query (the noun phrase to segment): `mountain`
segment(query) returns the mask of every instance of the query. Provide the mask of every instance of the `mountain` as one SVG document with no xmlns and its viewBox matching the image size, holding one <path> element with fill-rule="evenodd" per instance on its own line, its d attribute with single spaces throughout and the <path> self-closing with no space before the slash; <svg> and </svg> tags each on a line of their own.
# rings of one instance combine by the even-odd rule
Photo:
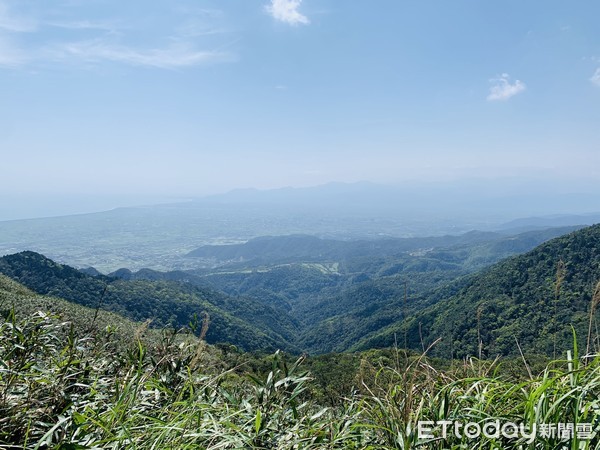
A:
<svg viewBox="0 0 600 450">
<path fill-rule="evenodd" d="M 519 177 L 484 178 L 467 178 L 445 182 L 380 184 L 364 181 L 351 183 L 333 182 L 317 186 L 260 190 L 256 189 L 238 189 L 226 193 L 197 199 L 196 203 L 227 205 L 267 205 L 272 208 L 279 206 L 290 208 L 309 208 L 314 210 L 349 211 L 356 213 L 375 213 L 379 216 L 394 217 L 411 216 L 447 218 L 504 216 L 521 217 L 527 214 L 547 215 L 557 212 L 565 214 L 597 213 L 593 205 L 597 204 L 599 196 L 594 186 L 588 183 L 562 185 L 554 179 L 550 181 L 543 178 Z M 426 215 L 423 205 L 432 212 Z"/>
<path fill-rule="evenodd" d="M 251 296 L 287 311 L 300 325 L 300 333 L 295 342 L 304 350 L 317 353 L 348 350 L 363 340 L 375 335 L 386 327 L 401 321 L 406 314 L 413 314 L 433 301 L 428 295 L 432 290 L 443 287 L 446 294 L 453 291 L 448 284 L 467 275 L 499 261 L 503 258 L 528 251 L 545 241 L 572 231 L 578 227 L 565 227 L 528 232 L 512 236 L 475 232 L 457 236 L 404 239 L 388 239 L 369 241 L 336 241 L 303 236 L 266 237 L 237 245 L 204 247 L 202 257 L 215 257 L 215 262 L 223 264 L 212 271 L 193 271 L 197 278 L 231 295 Z M 410 302 L 404 305 L 405 285 Z"/>
<path fill-rule="evenodd" d="M 351 348 L 360 349 L 391 345 L 395 336 L 402 336 L 407 329 L 410 348 L 425 348 L 439 338 L 441 339 L 434 352 L 441 355 L 459 357 L 478 354 L 480 342 L 482 356 L 517 354 L 516 340 L 525 353 L 560 354 L 572 345 L 572 325 L 577 333 L 580 347 L 585 349 L 591 297 L 600 278 L 600 225 L 595 225 L 552 240 L 525 254 L 507 259 L 484 270 L 418 300 L 431 303 L 404 321 L 392 324 L 374 335 L 365 338 Z"/>
<path fill-rule="evenodd" d="M 488 265 L 502 258 L 527 251 L 547 240 L 580 228 L 580 226 L 547 228 L 516 234 L 473 231 L 464 234 L 427 237 L 401 238 L 385 238 L 366 240 L 333 240 L 304 235 L 266 236 L 253 239 L 241 244 L 215 245 L 203 246 L 189 253 L 188 257 L 201 259 L 207 264 L 234 269 L 295 263 L 337 263 L 337 270 L 348 273 L 354 272 L 371 274 L 389 275 L 399 272 L 399 267 L 405 268 L 414 264 L 416 259 L 422 267 L 425 260 L 438 261 L 438 266 L 475 269 Z"/>
<path fill-rule="evenodd" d="M 600 223 L 600 213 L 592 213 L 594 214 L 566 215 L 554 215 L 538 217 L 531 217 L 516 219 L 498 226 L 498 230 L 513 232 L 516 230 L 536 229 L 554 227 L 560 227 L 578 225 L 591 225 Z"/>
<path fill-rule="evenodd" d="M 398 256 L 409 251 L 427 250 L 431 248 L 490 241 L 502 237 L 499 233 L 473 231 L 460 235 L 449 235 L 437 237 L 397 238 L 346 241 L 320 238 L 314 236 L 304 235 L 265 236 L 252 239 L 245 243 L 226 245 L 211 245 L 203 246 L 191 252 L 186 256 L 213 260 L 218 263 L 229 262 L 236 262 L 266 264 L 278 264 L 292 262 L 317 262 L 338 261 L 353 258 Z"/>
<path fill-rule="evenodd" d="M 210 317 L 210 325 L 206 339 L 209 343 L 228 342 L 247 350 L 265 349 L 293 349 L 290 343 L 297 326 L 287 315 L 252 298 L 233 297 L 205 288 L 182 282 L 158 280 L 126 280 L 104 276 L 90 276 L 66 265 L 62 265 L 32 251 L 0 257 L 0 272 L 40 294 L 59 297 L 84 306 L 112 311 L 136 321 L 153 320 L 154 326 L 184 326 L 189 324 L 195 315 L 201 319 L 205 311 Z"/>
<path fill-rule="evenodd" d="M 500 224 L 519 217 L 558 212 L 564 214 L 582 214 L 593 211 L 598 202 L 598 195 L 565 196 L 548 186 L 535 183 L 524 184 L 522 179 L 486 180 L 479 179 L 454 183 L 412 184 L 389 186 L 370 183 L 337 183 L 305 188 L 290 188 L 261 191 L 249 190 L 175 203 L 118 208 L 105 212 L 26 220 L 0 221 L 0 256 L 31 249 L 52 259 L 76 267 L 94 267 L 101 272 L 108 273 L 124 267 L 134 271 L 144 268 L 165 271 L 203 268 L 201 259 L 184 256 L 200 246 L 244 242 L 257 237 L 302 234 L 341 240 L 370 240 L 383 238 L 455 235 L 475 229 L 494 230 Z"/>
<path fill-rule="evenodd" d="M 479 307 L 479 333 L 483 338 L 484 354 L 509 353 L 515 349 L 509 345 L 515 330 L 506 323 L 526 317 L 520 328 L 537 319 L 547 337 L 541 338 L 524 333 L 520 339 L 528 352 L 547 353 L 548 317 L 530 317 L 510 303 L 524 299 L 536 290 L 552 293 L 552 272 L 534 277 L 524 293 L 520 293 L 517 281 L 503 281 L 503 271 L 518 276 L 531 270 L 522 264 L 506 269 L 506 264 L 516 264 L 514 257 L 480 272 L 484 268 L 508 256 L 531 250 L 539 244 L 575 229 L 570 227 L 533 231 L 512 236 L 495 233 L 472 232 L 463 235 L 422 238 L 343 241 L 299 235 L 254 239 L 244 244 L 202 247 L 202 258 L 214 257 L 217 267 L 211 269 L 163 272 L 147 269 L 136 271 L 121 268 L 107 276 L 88 269 L 82 271 L 57 263 L 35 252 L 25 252 L 0 258 L 0 271 L 40 294 L 56 296 L 86 306 L 116 312 L 135 321 L 153 320 L 155 326 L 184 326 L 207 311 L 211 322 L 207 338 L 208 343 L 227 342 L 248 350 L 282 349 L 318 353 L 389 346 L 396 342 L 402 345 L 405 338 L 417 350 L 445 333 L 453 336 L 449 349 L 456 357 L 473 353 L 473 321 Z M 495 288 L 493 282 L 504 282 L 514 287 L 514 292 Z M 573 318 L 560 312 L 555 323 L 566 324 Z M 576 317 L 578 330 L 584 326 L 585 313 Z M 521 257 L 533 264 L 536 250 Z M 579 270 L 573 259 L 567 257 L 569 270 Z M 576 292 L 588 292 L 590 286 L 579 283 Z M 568 335 L 562 328 L 559 342 L 564 343 Z M 574 291 L 567 277 L 563 287 Z M 583 304 L 576 304 L 574 311 L 585 311 Z M 565 289 L 568 300 L 576 296 Z M 496 324 L 494 317 L 500 317 L 504 322 Z"/>
<path fill-rule="evenodd" d="M 96 329 L 102 330 L 109 327 L 117 341 L 128 345 L 133 342 L 135 333 L 143 324 L 132 321 L 112 312 L 97 310 L 58 298 L 38 294 L 0 273 L 0 314 L 5 317 L 13 313 L 18 317 L 25 317 L 38 313 L 57 315 L 65 324 L 65 332 L 69 331 L 68 325 L 73 323 L 73 328 L 77 334 L 91 333 Z M 150 332 L 151 339 L 156 337 Z"/>
</svg>

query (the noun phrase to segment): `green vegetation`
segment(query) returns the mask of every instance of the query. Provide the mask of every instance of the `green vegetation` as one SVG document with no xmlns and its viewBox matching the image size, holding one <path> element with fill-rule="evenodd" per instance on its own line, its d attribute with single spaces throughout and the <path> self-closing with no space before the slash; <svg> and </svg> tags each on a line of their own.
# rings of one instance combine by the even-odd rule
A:
<svg viewBox="0 0 600 450">
<path fill-rule="evenodd" d="M 600 278 L 600 225 L 596 225 L 550 241 L 526 254 L 508 259 L 481 272 L 436 291 L 424 298 L 415 300 L 432 303 L 402 323 L 397 322 L 362 340 L 354 349 L 391 346 L 395 335 L 408 334 L 410 347 L 416 349 L 429 345 L 439 338 L 443 339 L 436 351 L 439 356 L 462 358 L 467 355 L 480 355 L 492 358 L 498 355 L 517 354 L 517 341 L 525 353 L 551 355 L 564 352 L 572 343 L 571 325 L 575 328 L 580 339 L 580 347 L 585 348 L 589 329 L 597 330 L 596 318 L 590 323 L 590 306 L 594 289 Z M 600 348 L 597 340 L 591 343 L 595 352 Z"/>
<path fill-rule="evenodd" d="M 127 319 L 117 314 L 100 309 L 94 309 L 82 306 L 59 298 L 39 295 L 33 292 L 22 285 L 0 274 L 0 311 L 4 318 L 14 313 L 18 316 L 31 316 L 40 311 L 55 316 L 60 317 L 66 322 L 73 325 L 73 329 L 84 333 L 99 330 L 108 330 L 111 338 L 116 340 L 121 345 L 132 341 L 141 324 Z M 149 344 L 159 336 L 158 330 L 146 330 L 142 336 Z"/>
<path fill-rule="evenodd" d="M 104 276 L 92 277 L 67 266 L 56 263 L 34 252 L 24 252 L 0 258 L 0 272 L 18 281 L 39 294 L 57 296 L 84 306 L 116 312 L 135 321 L 151 320 L 154 327 L 170 326 L 177 328 L 187 325 L 195 316 L 202 317 L 206 312 L 210 318 L 211 325 L 206 338 L 209 343 L 228 342 L 247 350 L 260 350 L 293 349 L 289 342 L 295 330 L 295 324 L 285 315 L 251 298 L 232 297 L 187 283 L 169 281 L 125 280 Z"/>
<path fill-rule="evenodd" d="M 430 238 L 388 239 L 369 241 L 337 241 L 304 236 L 269 237 L 254 239 L 244 244 L 221 246 L 205 246 L 192 253 L 198 257 L 211 259 L 222 266 L 216 268 L 192 271 L 195 283 L 211 283 L 214 287 L 231 295 L 244 295 L 282 309 L 301 326 L 294 344 L 303 350 L 316 353 L 389 346 L 394 343 L 393 335 L 403 336 L 404 331 L 398 329 L 398 323 L 434 303 L 439 302 L 454 295 L 466 281 L 461 278 L 505 257 L 530 250 L 540 243 L 573 230 L 575 226 L 533 231 L 509 236 L 492 233 L 473 232 L 458 236 L 446 236 Z M 333 273 L 310 269 L 303 261 L 318 261 L 331 265 L 336 264 L 337 271 Z M 389 327 L 396 327 L 380 339 L 379 333 Z M 408 304 L 404 302 L 405 284 L 409 299 Z M 418 339 L 413 348 L 422 348 Z M 418 336 L 418 330 L 412 330 L 414 336 Z"/>
<path fill-rule="evenodd" d="M 591 227 L 551 241 L 526 254 L 508 259 L 480 272 L 472 272 L 504 255 L 514 253 L 560 233 L 557 229 L 530 232 L 508 237 L 482 233 L 434 238 L 353 242 L 331 241 L 302 236 L 257 239 L 242 245 L 208 248 L 203 251 L 235 258 L 235 262 L 210 270 L 159 272 L 145 269 L 134 273 L 124 268 L 106 277 L 89 269 L 86 273 L 54 262 L 36 253 L 26 252 L 0 258 L 0 271 L 40 294 L 55 296 L 89 307 L 112 311 L 138 322 L 152 320 L 152 327 L 184 327 L 194 318 L 209 314 L 211 325 L 205 340 L 210 343 L 231 343 L 244 350 L 307 352 L 314 354 L 389 347 L 396 343 L 420 352 L 441 337 L 432 354 L 446 358 L 460 358 L 470 355 L 493 358 L 497 355 L 516 355 L 515 337 L 526 355 L 554 355 L 570 346 L 570 324 L 583 340 L 596 328 L 596 318 L 590 322 L 588 312 L 593 288 L 600 277 L 599 228 Z M 564 276 L 557 296 L 555 291 L 556 265 L 564 260 Z M 420 248 L 416 246 L 436 243 L 452 243 L 450 247 Z M 319 263 L 306 261 L 306 256 L 318 250 Z M 239 262 L 255 251 L 259 261 Z M 275 265 L 264 265 L 263 260 L 277 261 Z M 330 257 L 345 258 L 334 262 Z M 591 348 L 599 344 L 591 340 Z"/>
<path fill-rule="evenodd" d="M 227 271 L 305 263 L 336 263 L 342 274 L 364 274 L 381 276 L 397 274 L 405 270 L 414 272 L 432 268 L 445 269 L 449 268 L 474 270 L 493 263 L 508 256 L 528 251 L 543 242 L 582 227 L 559 227 L 526 232 L 518 234 L 506 234 L 474 231 L 463 234 L 434 237 L 396 238 L 344 241 L 340 240 L 324 239 L 306 235 L 268 236 L 252 239 L 243 244 L 221 245 L 207 245 L 190 252 L 187 256 L 191 259 L 197 258 Z"/>
<path fill-rule="evenodd" d="M 0 321 L 0 447 L 10 449 L 99 449 L 114 448 L 149 449 L 158 448 L 181 449 L 465 449 L 495 448 L 500 449 L 600 449 L 598 434 L 600 427 L 600 358 L 580 359 L 576 349 L 566 360 L 553 361 L 538 375 L 517 379 L 499 364 L 467 359 L 440 372 L 426 356 L 408 355 L 396 350 L 338 359 L 335 366 L 347 375 L 354 366 L 352 358 L 360 360 L 355 376 L 342 379 L 344 396 L 335 395 L 335 386 L 320 385 L 329 363 L 326 358 L 305 364 L 302 357 L 292 364 L 280 353 L 257 360 L 249 356 L 212 348 L 188 333 L 167 332 L 151 347 L 137 335 L 127 344 L 115 341 L 110 330 L 98 328 L 85 332 L 58 316 L 42 312 L 22 314 L 7 309 Z M 444 440 L 419 437 L 418 421 L 484 422 L 491 421 L 522 423 L 529 427 L 545 424 L 589 424 L 590 430 L 585 439 L 538 436 L 533 442 L 523 437 L 473 438 L 449 436 Z M 18 286 L 8 284 L 2 292 L 3 299 L 31 295 Z M 241 357 L 264 370 L 256 372 L 230 363 Z M 334 401 L 328 407 L 323 400 L 324 387 Z M 317 377 L 305 368 L 311 367 Z"/>
</svg>

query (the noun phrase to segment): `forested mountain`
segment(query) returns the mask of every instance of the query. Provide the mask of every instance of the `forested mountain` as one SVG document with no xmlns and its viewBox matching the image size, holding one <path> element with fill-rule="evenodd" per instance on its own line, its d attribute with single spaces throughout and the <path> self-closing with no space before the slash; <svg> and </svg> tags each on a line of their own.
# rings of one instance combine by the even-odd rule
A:
<svg viewBox="0 0 600 450">
<path fill-rule="evenodd" d="M 527 251 L 545 241 L 578 229 L 583 226 L 566 226 L 519 233 L 501 233 L 473 231 L 464 234 L 433 237 L 393 238 L 343 241 L 304 235 L 268 236 L 252 239 L 242 244 L 203 246 L 189 253 L 188 257 L 197 258 L 218 268 L 222 268 L 228 271 L 245 268 L 300 263 L 312 263 L 327 264 L 337 272 L 348 273 L 386 275 L 397 273 L 408 267 L 420 271 L 432 268 L 432 264 L 444 269 L 452 265 L 473 270 L 490 264 L 508 256 Z M 196 273 L 207 273 L 207 270 L 197 270 Z"/>
<path fill-rule="evenodd" d="M 253 240 L 241 245 L 205 247 L 202 255 L 218 258 L 224 265 L 211 270 L 198 270 L 193 272 L 202 280 L 231 295 L 245 295 L 255 297 L 287 309 L 301 325 L 301 332 L 298 338 L 299 347 L 311 352 L 344 351 L 435 301 L 438 296 L 429 293 L 460 278 L 509 256 L 527 251 L 548 240 L 572 231 L 578 227 L 566 227 L 540 230 L 513 235 L 474 232 L 459 236 L 371 241 L 334 241 L 304 236 L 272 237 Z M 303 257 L 306 248 L 310 248 L 313 255 L 320 255 L 319 262 L 308 262 Z M 264 261 L 275 261 L 279 264 L 269 265 Z M 455 292 L 451 286 L 442 292 Z M 409 301 L 404 304 L 405 288 Z"/>
<path fill-rule="evenodd" d="M 352 240 L 348 241 L 320 238 L 308 235 L 266 236 L 252 239 L 245 243 L 226 245 L 209 245 L 203 246 L 189 253 L 188 257 L 201 258 L 214 261 L 218 265 L 226 263 L 233 264 L 240 263 L 257 265 L 262 264 L 280 264 L 299 261 L 308 262 L 341 261 L 365 258 L 378 258 L 395 257 L 409 253 L 425 253 L 434 249 L 460 248 L 464 247 L 469 248 L 504 245 L 507 251 L 518 252 L 525 246 L 538 243 L 542 240 L 548 239 L 582 227 L 580 226 L 565 226 L 520 233 L 503 233 L 474 231 L 458 235 L 405 238 L 386 238 L 367 240 Z"/>
<path fill-rule="evenodd" d="M 590 306 L 595 287 L 600 279 L 600 225 L 595 225 L 552 240 L 523 255 L 510 258 L 491 267 L 422 298 L 432 304 L 402 322 L 392 324 L 375 335 L 362 339 L 353 349 L 389 346 L 395 337 L 407 333 L 410 348 L 422 348 L 441 338 L 436 351 L 441 355 L 459 357 L 478 354 L 480 344 L 482 356 L 493 357 L 499 354 L 513 354 L 517 351 L 516 340 L 526 353 L 560 354 L 573 343 L 571 324 L 577 333 L 581 347 L 586 349 Z M 593 334 L 597 337 L 595 321 L 592 325 Z M 598 342 L 592 342 L 592 348 L 598 348 Z"/>
<path fill-rule="evenodd" d="M 480 347 L 483 356 L 514 353 L 514 336 L 527 352 L 544 353 L 554 350 L 555 334 L 559 350 L 571 339 L 568 324 L 573 323 L 582 337 L 586 331 L 586 313 L 595 280 L 599 278 L 598 227 L 590 227 L 551 241 L 524 255 L 508 259 L 480 272 L 481 268 L 572 229 L 548 229 L 508 236 L 473 233 L 468 235 L 399 242 L 394 245 L 390 241 L 358 242 L 329 241 L 305 236 L 257 239 L 246 244 L 213 249 L 228 260 L 215 269 L 163 272 L 145 269 L 137 272 L 121 269 L 107 276 L 88 268 L 84 272 L 52 261 L 36 253 L 25 252 L 0 258 L 0 271 L 40 294 L 59 297 L 88 307 L 106 309 L 137 321 L 152 319 L 154 326 L 184 326 L 208 313 L 210 320 L 207 342 L 228 342 L 247 350 L 282 349 L 320 353 L 407 344 L 418 351 L 440 337 L 436 350 L 440 356 L 478 354 Z M 560 296 L 554 298 L 556 267 L 561 258 L 565 265 Z M 436 240 L 456 245 L 422 248 Z M 303 258 L 311 255 L 315 258 L 311 263 Z"/>
<path fill-rule="evenodd" d="M 63 331 L 68 334 L 71 322 L 76 333 L 91 333 L 95 330 L 101 330 L 110 329 L 113 336 L 121 343 L 131 342 L 136 332 L 143 324 L 132 321 L 112 312 L 90 308 L 55 297 L 40 295 L 0 273 L 0 315 L 4 318 L 13 314 L 17 316 L 27 316 L 39 313 L 57 315 L 64 324 Z"/>
<path fill-rule="evenodd" d="M 247 350 L 262 349 L 293 348 L 289 343 L 296 329 L 295 322 L 281 312 L 251 298 L 235 298 L 215 291 L 190 284 L 171 281 L 124 280 L 113 277 L 99 276 L 93 277 L 68 266 L 59 264 L 33 252 L 23 252 L 0 258 L 0 272 L 18 281 L 39 294 L 59 297 L 89 307 L 110 310 L 137 321 L 152 319 L 154 326 L 184 326 L 189 324 L 195 316 L 200 320 L 206 312 L 210 317 L 210 326 L 206 338 L 208 342 L 229 342 Z"/>
<path fill-rule="evenodd" d="M 282 263 L 296 261 L 323 261 L 376 256 L 381 257 L 392 256 L 409 251 L 437 247 L 445 247 L 455 245 L 490 241 L 500 237 L 499 233 L 473 231 L 465 234 L 436 237 L 396 238 L 346 241 L 329 239 L 323 239 L 308 235 L 268 236 L 255 238 L 243 244 L 203 246 L 189 253 L 190 257 L 210 258 L 219 261 L 245 261 L 265 263 Z"/>
<path fill-rule="evenodd" d="M 172 330 L 147 330 L 114 314 L 98 311 L 58 299 L 39 296 L 0 274 L 0 359 L 2 366 L 0 381 L 0 447 L 34 450 L 42 448 L 73 449 L 121 448 L 292 449 L 395 449 L 415 446 L 428 449 L 455 448 L 524 448 L 513 436 L 495 437 L 486 433 L 480 438 L 448 434 L 447 439 L 422 440 L 415 432 L 418 423 L 440 420 L 468 423 L 506 417 L 524 424 L 541 411 L 547 414 L 541 419 L 561 424 L 586 424 L 591 431 L 570 438 L 572 448 L 596 448 L 600 359 L 584 360 L 575 351 L 568 362 L 547 359 L 524 366 L 521 360 L 483 361 L 445 361 L 395 349 L 291 358 L 278 351 L 273 355 L 242 353 L 230 346 L 213 347 L 186 333 L 177 333 Z M 536 443 L 525 448 L 552 449 L 565 447 L 566 438 L 532 433 Z"/>
</svg>

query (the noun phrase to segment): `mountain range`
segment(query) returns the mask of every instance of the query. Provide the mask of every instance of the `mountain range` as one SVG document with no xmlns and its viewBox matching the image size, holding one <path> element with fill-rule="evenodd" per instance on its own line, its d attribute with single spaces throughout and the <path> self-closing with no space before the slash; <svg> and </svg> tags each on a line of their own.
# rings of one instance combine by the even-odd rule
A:
<svg viewBox="0 0 600 450">
<path fill-rule="evenodd" d="M 581 339 L 586 336 L 589 305 L 594 286 L 600 275 L 600 225 L 579 229 L 575 227 L 547 229 L 512 235 L 497 233 L 469 233 L 459 236 L 371 241 L 337 241 L 302 235 L 258 238 L 243 244 L 224 246 L 206 246 L 190 253 L 188 257 L 212 260 L 213 265 L 204 269 L 164 272 L 147 269 L 134 272 L 124 268 L 106 276 L 92 269 L 80 270 L 53 261 L 32 251 L 0 257 L 0 272 L 40 295 L 63 299 L 89 308 L 110 311 L 137 322 L 151 319 L 154 326 L 187 326 L 208 316 L 211 320 L 206 340 L 211 343 L 229 343 L 245 350 L 271 350 L 278 348 L 293 352 L 306 351 L 312 353 L 354 350 L 405 344 L 418 351 L 441 339 L 433 351 L 443 357 L 491 356 L 515 353 L 515 338 L 526 353 L 547 354 L 562 350 L 570 341 L 572 324 Z"/>
</svg>

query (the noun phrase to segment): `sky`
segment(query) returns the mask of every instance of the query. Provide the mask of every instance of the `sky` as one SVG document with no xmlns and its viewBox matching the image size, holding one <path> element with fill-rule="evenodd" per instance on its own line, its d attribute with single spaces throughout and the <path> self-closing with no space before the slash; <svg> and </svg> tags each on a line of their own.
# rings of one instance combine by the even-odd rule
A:
<svg viewBox="0 0 600 450">
<path fill-rule="evenodd" d="M 0 197 L 82 195 L 137 197 L 190 197 L 249 187 L 262 189 L 366 180 L 384 183 L 443 181 L 471 178 L 528 177 L 594 186 L 600 177 L 600 3 L 596 1 L 495 2 L 475 0 L 379 1 L 305 0 L 127 0 L 0 0 Z"/>
</svg>

